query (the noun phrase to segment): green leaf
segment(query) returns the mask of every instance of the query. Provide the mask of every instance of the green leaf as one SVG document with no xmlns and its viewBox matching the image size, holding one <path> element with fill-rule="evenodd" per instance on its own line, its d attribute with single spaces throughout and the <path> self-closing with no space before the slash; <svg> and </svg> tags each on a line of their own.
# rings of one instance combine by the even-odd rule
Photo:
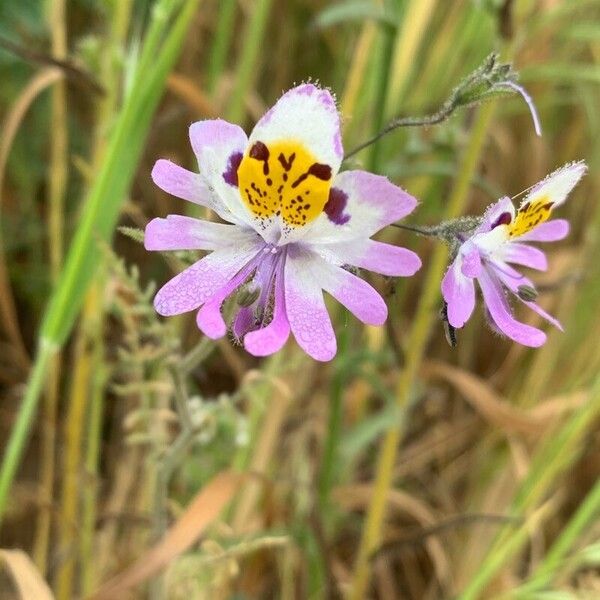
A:
<svg viewBox="0 0 600 600">
<path fill-rule="evenodd" d="M 313 26 L 317 28 L 326 28 L 350 21 L 363 21 L 367 19 L 371 19 L 383 24 L 395 27 L 398 21 L 397 16 L 392 14 L 383 7 L 366 0 L 349 0 L 349 1 L 336 4 L 325 9 L 315 18 Z"/>
</svg>

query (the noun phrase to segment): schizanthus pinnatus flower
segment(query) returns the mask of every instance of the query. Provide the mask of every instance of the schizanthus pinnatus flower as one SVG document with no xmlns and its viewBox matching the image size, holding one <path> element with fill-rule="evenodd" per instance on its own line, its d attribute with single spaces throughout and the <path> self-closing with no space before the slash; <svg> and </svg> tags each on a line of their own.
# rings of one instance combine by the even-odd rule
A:
<svg viewBox="0 0 600 600">
<path fill-rule="evenodd" d="M 200 174 L 193 173 L 165 160 L 158 160 L 151 175 L 158 186 L 174 195 L 211 209 L 230 225 L 175 215 L 151 220 L 145 231 L 145 245 L 148 250 L 203 250 L 211 252 L 165 284 L 155 297 L 155 308 L 161 315 L 174 315 L 197 309 L 197 326 L 210 338 L 220 338 L 228 331 L 221 308 L 227 298 L 238 292 L 238 310 L 230 326 L 232 334 L 251 353 L 260 357 L 276 352 L 284 345 L 291 331 L 302 349 L 316 360 L 329 360 L 336 354 L 336 339 L 322 293 L 327 292 L 365 323 L 381 326 L 387 316 L 387 307 L 378 292 L 344 266 L 358 267 L 390 276 L 412 276 L 421 266 L 418 256 L 409 250 L 369 239 L 374 233 L 409 214 L 417 204 L 414 198 L 382 177 L 359 170 L 338 173 L 343 157 L 339 116 L 331 93 L 312 84 L 303 84 L 287 92 L 259 121 L 248 139 L 242 128 L 222 120 L 199 121 L 190 127 L 190 140 L 198 161 Z"/>
<path fill-rule="evenodd" d="M 449 324 L 456 328 L 462 327 L 470 317 L 475 305 L 475 294 L 474 281 L 478 281 L 489 317 L 495 328 L 512 340 L 527 346 L 538 347 L 546 342 L 546 334 L 537 328 L 521 323 L 513 317 L 505 292 L 505 289 L 558 328 L 562 329 L 560 323 L 541 308 L 534 300 L 537 295 L 533 283 L 509 264 L 515 264 L 540 270 L 547 270 L 547 261 L 544 252 L 524 242 L 537 242 L 556 241 L 564 238 L 569 232 L 569 223 L 562 219 L 548 220 L 555 208 L 565 202 L 568 195 L 586 171 L 584 161 L 565 165 L 531 188 L 516 213 L 511 199 L 506 196 L 488 208 L 480 224 L 472 233 L 462 236 L 457 253 L 442 282 L 442 293 L 447 305 L 447 316 Z"/>
</svg>

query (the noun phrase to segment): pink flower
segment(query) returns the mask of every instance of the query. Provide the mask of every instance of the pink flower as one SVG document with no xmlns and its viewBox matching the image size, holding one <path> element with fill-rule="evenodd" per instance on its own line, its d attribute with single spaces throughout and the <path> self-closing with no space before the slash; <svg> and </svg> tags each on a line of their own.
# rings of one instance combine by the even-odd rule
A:
<svg viewBox="0 0 600 600">
<path fill-rule="evenodd" d="M 420 260 L 412 251 L 369 239 L 374 233 L 409 214 L 417 204 L 414 198 L 382 177 L 362 171 L 338 172 L 343 158 L 338 111 L 330 92 L 311 84 L 303 84 L 285 93 L 259 121 L 248 139 L 242 128 L 222 120 L 208 120 L 191 124 L 190 137 L 201 174 L 190 172 L 166 160 L 158 160 L 151 174 L 155 183 L 169 193 L 215 211 L 228 225 L 176 215 L 151 220 L 145 231 L 145 245 L 148 250 L 204 250 L 210 253 L 169 281 L 158 291 L 154 302 L 157 312 L 166 316 L 197 310 L 197 325 L 210 339 L 225 336 L 228 326 L 221 315 L 223 302 L 240 290 L 244 297 L 230 326 L 233 334 L 252 355 L 265 356 L 280 350 L 292 332 L 301 348 L 314 359 L 328 361 L 336 354 L 336 339 L 322 294 L 325 290 L 363 322 L 380 326 L 387 318 L 387 307 L 378 293 L 367 283 L 345 268 L 346 264 L 391 276 L 412 276 L 421 266 Z"/>
<path fill-rule="evenodd" d="M 475 305 L 474 280 L 478 281 L 489 317 L 496 329 L 511 339 L 526 346 L 538 347 L 545 343 L 547 334 L 536 328 L 522 323 L 513 318 L 505 289 L 562 331 L 560 323 L 546 312 L 534 301 L 536 294 L 534 284 L 509 264 L 515 264 L 540 270 L 547 270 L 546 256 L 542 251 L 523 242 L 543 242 L 563 239 L 569 232 L 568 222 L 562 219 L 548 220 L 554 208 L 562 204 L 587 169 L 583 161 L 563 166 L 534 186 L 529 192 L 516 213 L 511 199 L 505 196 L 487 210 L 482 221 L 474 231 L 460 239 L 461 245 L 442 282 L 442 293 L 447 305 L 448 324 L 456 328 L 462 327 L 470 317 Z"/>
</svg>

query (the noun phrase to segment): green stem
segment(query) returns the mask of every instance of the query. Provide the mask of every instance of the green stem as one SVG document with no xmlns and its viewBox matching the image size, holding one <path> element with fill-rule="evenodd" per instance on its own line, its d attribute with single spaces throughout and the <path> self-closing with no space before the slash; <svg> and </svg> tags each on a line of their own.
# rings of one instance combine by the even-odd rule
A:
<svg viewBox="0 0 600 600">
<path fill-rule="evenodd" d="M 549 436 L 535 457 L 527 477 L 520 487 L 513 503 L 512 513 L 518 515 L 532 509 L 544 496 L 553 481 L 572 464 L 578 454 L 577 449 L 580 441 L 600 411 L 600 378 L 598 378 L 591 393 L 590 401 L 580 410 L 575 413 L 557 434 Z M 479 597 L 489 582 L 512 556 L 527 542 L 527 537 L 516 540 L 510 531 L 503 529 L 467 587 L 460 596 L 460 600 L 474 600 Z M 583 527 L 581 521 L 588 518 L 600 503 L 600 492 L 596 491 L 589 503 L 582 505 L 583 512 L 561 535 L 558 540 L 559 546 L 546 557 L 542 574 L 545 577 L 560 559 L 570 547 Z"/>
<path fill-rule="evenodd" d="M 329 495 L 337 465 L 337 457 L 340 433 L 342 424 L 343 408 L 343 395 L 347 378 L 346 358 L 348 349 L 349 335 L 348 329 L 344 329 L 339 337 L 338 362 L 338 368 L 334 376 L 331 387 L 329 416 L 328 421 L 327 434 L 324 447 L 319 482 L 319 503 L 322 511 L 326 510 L 329 500 Z"/>
<path fill-rule="evenodd" d="M 556 574 L 562 562 L 573 547 L 582 533 L 597 517 L 600 512 L 600 480 L 594 486 L 576 512 L 546 555 L 543 561 L 525 585 L 520 587 L 518 591 L 534 592 L 548 586 Z"/>
<path fill-rule="evenodd" d="M 136 84 L 124 104 L 98 174 L 84 206 L 82 217 L 70 247 L 63 271 L 46 310 L 39 337 L 40 350 L 33 367 L 33 373 L 26 390 L 25 400 L 10 438 L 0 472 L 0 520 L 6 505 L 8 493 L 32 423 L 48 366 L 48 347 L 56 351 L 65 341 L 80 310 L 97 265 L 97 240 L 109 240 L 118 218 L 120 210 L 140 157 L 153 114 L 162 95 L 166 78 L 178 57 L 189 25 L 199 0 L 187 0 L 179 15 L 170 28 L 162 19 L 160 30 L 156 33 L 158 24 L 152 23 L 149 35 L 165 41 L 154 60 L 153 67 L 142 76 L 138 73 L 135 78 Z M 173 7 L 173 2 L 166 2 L 166 6 Z"/>
<path fill-rule="evenodd" d="M 388 92 L 389 74 L 394 44 L 394 31 L 386 27 L 380 29 L 380 45 L 378 59 L 378 69 L 376 83 L 377 87 L 376 92 L 376 97 L 374 103 L 374 107 L 384 107 Z M 380 109 L 376 109 L 373 125 L 374 136 L 366 145 L 373 144 L 368 157 L 368 170 L 372 172 L 376 172 L 380 162 L 381 144 L 375 143 L 381 136 L 377 133 L 382 130 L 385 116 L 384 111 Z M 364 147 L 362 144 L 359 148 L 354 150 L 345 157 L 345 159 L 354 154 Z"/>
<path fill-rule="evenodd" d="M 257 0 L 251 14 L 244 35 L 244 41 L 241 52 L 237 71 L 235 75 L 235 82 L 227 112 L 227 119 L 234 122 L 242 122 L 245 113 L 244 104 L 246 96 L 257 70 L 257 62 L 270 12 L 272 0 Z"/>
<path fill-rule="evenodd" d="M 370 576 L 370 557 L 380 543 L 381 534 L 388 494 L 392 483 L 393 469 L 396 459 L 397 450 L 402 437 L 402 429 L 401 424 L 389 430 L 384 439 L 379 453 L 374 490 L 367 514 L 356 564 L 351 596 L 353 600 L 365 598 Z M 439 244 L 435 248 L 430 261 L 430 266 L 407 343 L 406 364 L 398 379 L 396 393 L 396 404 L 402 410 L 409 401 L 418 369 L 422 361 L 429 334 L 436 318 L 439 295 L 439 283 L 447 264 L 447 251 L 445 245 Z M 478 164 L 487 132 L 494 114 L 495 102 L 491 102 L 480 109 L 469 141 L 452 194 L 449 200 L 444 220 L 459 217 L 465 208 L 469 186 Z"/>
<path fill-rule="evenodd" d="M 207 86 L 210 93 L 214 93 L 219 76 L 224 72 L 228 53 L 234 31 L 234 23 L 236 12 L 237 0 L 222 0 L 219 7 L 218 21 L 208 67 Z"/>
<path fill-rule="evenodd" d="M 39 397 L 45 385 L 47 369 L 52 358 L 58 352 L 58 346 L 42 342 L 27 384 L 26 391 L 17 419 L 12 429 L 11 435 L 3 458 L 2 467 L 0 471 L 0 526 L 6 508 L 9 492 L 21 458 L 22 451 L 29 434 L 37 409 Z"/>
</svg>

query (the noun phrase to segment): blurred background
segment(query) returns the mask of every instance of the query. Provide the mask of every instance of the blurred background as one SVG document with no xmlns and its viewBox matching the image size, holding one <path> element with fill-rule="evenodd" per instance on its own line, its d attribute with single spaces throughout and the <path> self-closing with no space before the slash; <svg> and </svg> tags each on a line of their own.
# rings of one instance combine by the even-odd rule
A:
<svg viewBox="0 0 600 600">
<path fill-rule="evenodd" d="M 599 194 L 600 128 L 600 1 L 596 0 L 290 0 L 1 0 L 0 11 L 0 448 L 4 454 L 0 531 L 0 598 L 100 598 L 379 598 L 383 599 L 600 598 L 600 441 Z M 228 340 L 204 341 L 191 314 L 163 320 L 152 310 L 153 291 L 191 259 L 186 253 L 168 257 L 145 252 L 138 233 L 151 218 L 172 213 L 207 214 L 161 192 L 149 178 L 158 157 L 196 169 L 187 134 L 190 122 L 219 116 L 250 127 L 286 88 L 312 78 L 335 92 L 343 119 L 345 149 L 357 146 L 397 115 L 424 115 L 436 111 L 455 87 L 494 50 L 514 65 L 540 111 L 544 135 L 536 138 L 525 103 L 515 95 L 456 112 L 448 121 L 432 127 L 397 130 L 345 163 L 384 174 L 421 200 L 408 223 L 425 226 L 459 214 L 477 214 L 503 194 L 514 196 L 566 162 L 585 159 L 591 170 L 558 214 L 572 222 L 567 240 L 546 246 L 551 268 L 535 277 L 543 307 L 563 321 L 565 333 L 549 329 L 547 345 L 533 351 L 499 337 L 487 326 L 480 307 L 450 349 L 439 316 L 439 285 L 446 263 L 437 242 L 392 228 L 379 237 L 418 251 L 425 267 L 408 281 L 369 276 L 388 301 L 390 317 L 385 328 L 366 328 L 338 305 L 330 304 L 340 348 L 334 361 L 320 365 L 301 353 L 293 340 L 276 356 L 256 360 Z M 535 314 L 515 308 L 520 319 L 545 328 Z M 56 349 L 37 370 L 46 345 Z M 16 436 L 20 453 L 6 450 Z"/>
</svg>

